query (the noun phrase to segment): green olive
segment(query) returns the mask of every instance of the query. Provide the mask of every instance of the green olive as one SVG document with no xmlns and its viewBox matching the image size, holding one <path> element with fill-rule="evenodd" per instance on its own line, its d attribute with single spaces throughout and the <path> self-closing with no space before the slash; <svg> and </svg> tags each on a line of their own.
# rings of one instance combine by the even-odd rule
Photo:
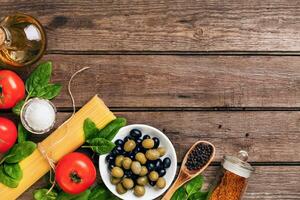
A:
<svg viewBox="0 0 300 200">
<path fill-rule="evenodd" d="M 166 182 L 164 178 L 162 177 L 161 177 L 157 180 L 156 185 L 159 189 L 163 189 L 166 185 Z"/>
<path fill-rule="evenodd" d="M 144 141 L 143 139 L 142 146 L 146 149 L 150 149 L 154 147 L 154 143 L 153 139 L 145 139 Z"/>
<path fill-rule="evenodd" d="M 121 178 L 119 178 L 111 177 L 111 182 L 113 185 L 117 185 L 121 180 Z"/>
<path fill-rule="evenodd" d="M 147 160 L 145 155 L 142 153 L 140 152 L 135 155 L 135 159 L 141 163 L 141 164 L 145 164 Z"/>
<path fill-rule="evenodd" d="M 147 176 L 142 176 L 144 177 L 139 177 L 137 180 L 138 185 L 144 186 L 148 183 L 148 179 Z"/>
<path fill-rule="evenodd" d="M 122 182 L 123 187 L 128 190 L 134 187 L 134 183 L 132 179 L 128 178 L 124 178 Z"/>
<path fill-rule="evenodd" d="M 143 176 L 147 175 L 148 171 L 148 169 L 144 166 L 142 166 L 141 169 L 141 171 L 139 175 L 142 176 Z"/>
<path fill-rule="evenodd" d="M 124 150 L 127 152 L 131 152 L 136 146 L 136 144 L 134 140 L 128 140 L 124 145 Z"/>
<path fill-rule="evenodd" d="M 142 186 L 136 185 L 134 189 L 134 194 L 135 196 L 140 197 L 144 195 L 145 193 L 145 188 Z"/>
<path fill-rule="evenodd" d="M 125 194 L 127 191 L 123 186 L 121 183 L 118 183 L 116 187 L 116 191 L 120 194 Z"/>
<path fill-rule="evenodd" d="M 119 167 L 114 167 L 111 172 L 112 176 L 116 178 L 122 178 L 124 174 L 123 170 Z"/>
<path fill-rule="evenodd" d="M 119 167 L 123 166 L 122 165 L 123 159 L 124 161 L 124 156 L 122 155 L 120 155 L 116 157 L 115 161 L 115 165 Z"/>
<path fill-rule="evenodd" d="M 155 149 L 151 149 L 147 151 L 146 154 L 146 158 L 149 160 L 156 160 L 160 157 L 160 153 L 156 150 Z"/>
<path fill-rule="evenodd" d="M 150 172 L 150 174 L 148 176 L 151 181 L 157 181 L 159 177 L 159 174 L 155 171 L 154 171 Z"/>
<path fill-rule="evenodd" d="M 130 169 L 132 162 L 132 161 L 129 157 L 125 157 L 123 160 L 122 164 L 123 168 L 127 170 Z"/>
<path fill-rule="evenodd" d="M 161 157 L 165 155 L 166 153 L 166 149 L 164 147 L 160 147 L 156 150 L 159 152 L 160 156 Z"/>
<path fill-rule="evenodd" d="M 141 164 L 137 161 L 133 161 L 131 165 L 131 169 L 134 174 L 139 175 L 141 171 Z"/>
</svg>

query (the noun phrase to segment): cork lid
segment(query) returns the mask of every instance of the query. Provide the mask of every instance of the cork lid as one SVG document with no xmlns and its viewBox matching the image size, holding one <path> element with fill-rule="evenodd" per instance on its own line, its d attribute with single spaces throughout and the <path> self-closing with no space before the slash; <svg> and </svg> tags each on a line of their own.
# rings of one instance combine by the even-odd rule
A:
<svg viewBox="0 0 300 200">
<path fill-rule="evenodd" d="M 3 28 L 0 27 L 0 45 L 2 45 L 5 41 L 6 37 L 5 34 L 5 30 L 4 32 Z"/>
</svg>

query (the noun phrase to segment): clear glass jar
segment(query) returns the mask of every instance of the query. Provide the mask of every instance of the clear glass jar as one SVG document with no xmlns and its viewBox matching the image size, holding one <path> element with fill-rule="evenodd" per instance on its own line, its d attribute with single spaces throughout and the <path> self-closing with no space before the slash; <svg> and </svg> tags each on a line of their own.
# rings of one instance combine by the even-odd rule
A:
<svg viewBox="0 0 300 200">
<path fill-rule="evenodd" d="M 1 66 L 12 67 L 18 68 L 26 66 L 32 64 L 40 59 L 44 53 L 46 48 L 46 39 L 45 32 L 42 26 L 36 19 L 31 16 L 19 13 L 15 13 L 17 14 L 6 16 L 0 23 L 0 62 Z"/>
<path fill-rule="evenodd" d="M 248 158 L 248 153 L 245 151 L 240 151 L 238 157 L 232 156 L 224 156 L 223 160 L 221 164 L 221 170 L 209 195 L 209 200 L 241 200 L 245 192 L 247 187 L 248 179 L 254 171 L 254 168 L 250 164 L 246 162 Z"/>
</svg>

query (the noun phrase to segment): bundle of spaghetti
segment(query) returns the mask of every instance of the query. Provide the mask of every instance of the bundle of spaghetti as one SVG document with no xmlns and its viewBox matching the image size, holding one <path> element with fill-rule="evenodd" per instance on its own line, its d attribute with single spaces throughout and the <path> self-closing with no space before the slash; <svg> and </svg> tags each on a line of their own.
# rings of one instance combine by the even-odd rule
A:
<svg viewBox="0 0 300 200">
<path fill-rule="evenodd" d="M 55 163 L 65 155 L 74 151 L 82 145 L 85 141 L 84 133 L 83 128 L 84 120 L 89 117 L 96 124 L 98 128 L 102 128 L 115 119 L 115 116 L 98 96 L 95 96 L 77 112 L 72 118 L 62 125 L 49 136 L 39 144 L 39 148 L 34 151 L 29 157 L 20 162 L 20 166 L 23 172 L 23 177 L 19 184 L 17 188 L 10 188 L 0 183 L 0 198 L 4 200 L 13 200 L 17 198 L 31 186 L 49 171 L 51 167 L 45 155 Z"/>
</svg>

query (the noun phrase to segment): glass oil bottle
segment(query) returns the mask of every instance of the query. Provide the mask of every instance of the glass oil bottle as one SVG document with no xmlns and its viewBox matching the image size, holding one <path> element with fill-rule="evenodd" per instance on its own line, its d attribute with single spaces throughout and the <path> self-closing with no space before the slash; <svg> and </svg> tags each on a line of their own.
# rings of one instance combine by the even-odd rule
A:
<svg viewBox="0 0 300 200">
<path fill-rule="evenodd" d="M 0 67 L 9 67 L 20 68 L 34 63 L 40 59 L 44 53 L 46 48 L 46 39 L 45 32 L 42 26 L 36 19 L 31 16 L 24 14 L 18 13 L 13 15 L 7 16 L 0 22 Z"/>
</svg>

